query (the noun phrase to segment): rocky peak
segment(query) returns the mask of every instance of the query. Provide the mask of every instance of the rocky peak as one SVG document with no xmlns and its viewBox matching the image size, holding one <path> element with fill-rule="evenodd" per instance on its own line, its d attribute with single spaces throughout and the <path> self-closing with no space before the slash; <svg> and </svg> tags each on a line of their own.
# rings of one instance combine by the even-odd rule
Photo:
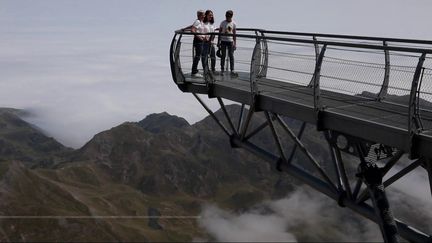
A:
<svg viewBox="0 0 432 243">
<path fill-rule="evenodd" d="M 162 112 L 164 113 L 157 113 L 148 115 L 148 116 L 139 122 L 138 123 L 139 126 L 148 131 L 154 133 L 159 133 L 164 131 L 168 129 L 177 128 L 181 128 L 190 126 L 190 124 L 183 118 L 177 116 L 171 115 L 166 112 Z"/>
</svg>

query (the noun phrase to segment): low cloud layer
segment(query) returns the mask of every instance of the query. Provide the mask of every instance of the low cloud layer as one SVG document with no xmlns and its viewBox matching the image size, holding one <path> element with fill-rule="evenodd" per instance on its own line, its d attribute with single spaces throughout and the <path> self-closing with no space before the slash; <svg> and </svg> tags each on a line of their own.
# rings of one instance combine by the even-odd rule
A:
<svg viewBox="0 0 432 243">
<path fill-rule="evenodd" d="M 207 205 L 203 207 L 199 224 L 215 239 L 222 242 L 235 241 L 253 241 L 257 242 L 284 241 L 327 241 L 350 242 L 381 242 L 382 238 L 378 225 L 356 214 L 349 209 L 339 207 L 336 202 L 308 187 L 299 187 L 283 199 L 272 201 L 267 201 L 243 213 L 235 213 L 224 210 L 215 205 Z M 422 168 L 417 168 L 406 177 L 387 188 L 387 193 L 394 215 L 399 219 L 425 232 L 432 232 L 432 226 L 424 222 L 432 222 L 432 206 L 430 202 L 430 194 L 426 171 Z M 387 176 L 390 176 L 400 170 L 402 166 L 398 166 Z"/>
<path fill-rule="evenodd" d="M 251 212 L 239 215 L 232 214 L 215 206 L 208 205 L 204 209 L 200 223 L 212 235 L 219 241 L 226 242 L 279 242 L 296 241 L 295 236 L 287 232 L 286 231 L 286 220 L 280 215 L 273 214 L 271 215 L 262 215 L 257 212 L 251 211 Z"/>
<path fill-rule="evenodd" d="M 376 225 L 359 217 L 346 209 L 341 208 L 333 201 L 313 191 L 309 188 L 299 188 L 284 199 L 265 202 L 261 205 L 243 214 L 235 214 L 221 209 L 213 205 L 208 205 L 204 207 L 199 224 L 204 228 L 217 240 L 222 242 L 237 241 L 253 241 L 264 242 L 283 241 L 287 242 L 296 241 L 340 241 L 344 242 L 351 241 L 361 242 L 368 241 L 382 241 L 379 231 Z"/>
</svg>

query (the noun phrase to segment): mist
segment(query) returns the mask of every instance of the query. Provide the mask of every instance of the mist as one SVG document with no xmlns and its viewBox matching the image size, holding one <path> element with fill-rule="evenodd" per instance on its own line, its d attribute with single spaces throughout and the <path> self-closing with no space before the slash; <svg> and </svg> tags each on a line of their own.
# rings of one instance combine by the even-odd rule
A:
<svg viewBox="0 0 432 243">
<path fill-rule="evenodd" d="M 206 205 L 203 209 L 199 223 L 208 233 L 218 241 L 225 242 L 239 241 L 266 242 L 282 241 L 287 242 L 298 241 L 302 242 L 306 241 L 317 242 L 327 241 L 336 242 L 378 242 L 382 240 L 378 226 L 371 222 L 356 215 L 348 209 L 340 208 L 336 202 L 307 187 L 305 188 L 301 187 L 296 190 L 283 199 L 272 201 L 266 201 L 245 213 L 239 214 L 234 213 L 223 210 L 214 205 Z"/>
<path fill-rule="evenodd" d="M 168 56 L 169 46 L 174 30 L 190 25 L 195 20 L 196 9 L 213 9 L 217 24 L 228 7 L 234 10 L 234 18 L 239 27 L 251 27 L 275 30 L 379 36 L 425 39 L 432 39 L 432 33 L 428 31 L 432 18 L 429 12 L 432 2 L 424 0 L 410 1 L 372 1 L 316 0 L 288 1 L 276 0 L 271 2 L 252 0 L 246 3 L 240 0 L 203 1 L 193 0 L 174 1 L 126 0 L 78 0 L 74 1 L 62 0 L 3 0 L 0 12 L 0 69 L 2 75 L 0 82 L 0 106 L 30 110 L 34 116 L 25 118 L 65 145 L 77 148 L 83 145 L 97 133 L 127 121 L 138 121 L 151 113 L 166 111 L 184 118 L 193 123 L 203 118 L 207 114 L 191 95 L 181 93 L 173 83 L 170 73 Z M 211 109 L 217 108 L 217 102 L 209 102 Z"/>
<path fill-rule="evenodd" d="M 320 242 L 324 241 L 333 242 L 381 242 L 382 238 L 378 225 L 358 215 L 346 208 L 339 207 L 335 201 L 315 191 L 311 188 L 304 186 L 298 188 L 283 199 L 263 202 L 242 213 L 231 212 L 220 208 L 216 205 L 208 204 L 203 206 L 199 221 L 199 225 L 203 228 L 215 239 L 222 242 L 244 242 L 248 241 L 259 242 L 282 242 L 305 241 Z M 425 232 L 430 232 L 431 228 L 427 222 L 432 222 L 432 205 L 430 205 L 430 192 L 424 192 L 430 189 L 426 186 L 428 182 L 423 169 L 418 168 L 407 176 L 388 188 L 387 193 L 395 217 Z"/>
<path fill-rule="evenodd" d="M 260 242 L 281 242 L 305 241 L 320 242 L 324 241 L 335 242 L 379 242 L 383 240 L 378 225 L 353 212 L 349 209 L 339 207 L 336 201 L 329 198 L 307 186 L 301 186 L 282 199 L 265 201 L 254 206 L 242 213 L 231 212 L 220 208 L 216 205 L 210 204 L 204 205 L 198 223 L 204 229 L 215 239 L 222 242 L 243 242 L 247 241 Z M 419 167 L 387 188 L 386 193 L 389 199 L 391 208 L 395 217 L 425 232 L 430 232 L 432 227 L 426 223 L 432 221 L 432 206 L 430 202 L 430 193 L 428 183 L 427 173 L 423 168 Z M 389 178 L 403 168 L 401 165 L 396 165 L 385 178 Z"/>
</svg>

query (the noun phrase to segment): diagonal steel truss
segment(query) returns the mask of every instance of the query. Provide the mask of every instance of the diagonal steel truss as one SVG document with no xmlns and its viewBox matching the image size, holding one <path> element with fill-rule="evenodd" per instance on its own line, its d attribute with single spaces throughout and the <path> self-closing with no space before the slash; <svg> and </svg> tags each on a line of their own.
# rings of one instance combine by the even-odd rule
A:
<svg viewBox="0 0 432 243">
<path fill-rule="evenodd" d="M 317 158 L 309 151 L 301 139 L 307 123 L 303 122 L 297 134 L 289 126 L 280 115 L 267 111 L 259 111 L 254 109 L 254 102 L 246 110 L 246 105 L 242 103 L 237 122 L 235 125 L 235 117 L 230 116 L 222 99 L 217 97 L 225 122 L 221 121 L 198 95 L 193 92 L 194 96 L 205 109 L 223 131 L 230 139 L 232 147 L 242 148 L 273 164 L 280 172 L 285 172 L 322 193 L 333 199 L 342 207 L 347 207 L 368 219 L 378 224 L 385 242 L 399 242 L 399 236 L 411 242 L 432 242 L 432 236 L 420 231 L 398 219 L 394 218 L 386 194 L 385 188 L 399 180 L 418 167 L 422 167 L 427 171 L 432 194 L 432 160 L 420 157 L 394 175 L 384 181 L 384 176 L 399 162 L 405 151 L 398 150 L 385 145 L 376 143 L 331 130 L 321 131 L 328 144 L 331 160 L 324 169 Z M 252 138 L 265 129 L 269 129 L 273 137 L 277 153 L 269 151 L 253 142 Z M 343 158 L 343 153 L 355 156 L 359 159 L 358 173 L 353 176 L 347 173 L 345 166 L 346 162 Z M 310 166 L 314 170 L 306 170 L 292 162 L 298 150 L 305 155 Z M 252 129 L 250 125 L 253 116 L 258 113 L 263 113 L 266 118 L 264 122 Z M 294 145 L 288 155 L 282 141 L 283 137 L 288 137 L 293 141 Z M 375 163 L 379 160 L 385 161 L 384 165 L 380 167 Z M 329 170 L 333 174 L 330 177 Z"/>
</svg>

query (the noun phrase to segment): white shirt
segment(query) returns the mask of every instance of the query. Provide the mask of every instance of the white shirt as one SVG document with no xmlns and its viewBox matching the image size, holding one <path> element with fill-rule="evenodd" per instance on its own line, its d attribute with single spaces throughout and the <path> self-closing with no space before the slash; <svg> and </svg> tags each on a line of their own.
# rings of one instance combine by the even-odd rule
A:
<svg viewBox="0 0 432 243">
<path fill-rule="evenodd" d="M 204 27 L 204 33 L 211 33 L 215 31 L 215 29 L 214 25 L 209 22 L 205 23 L 203 23 Z"/>
<path fill-rule="evenodd" d="M 196 33 L 205 33 L 204 30 L 205 32 L 204 27 L 204 23 L 202 22 L 198 19 L 197 20 L 196 19 L 192 25 L 196 30 Z M 204 36 L 202 35 L 198 35 L 202 37 Z"/>
<path fill-rule="evenodd" d="M 203 27 L 204 31 L 203 33 L 211 33 L 215 32 L 215 28 L 214 25 L 209 22 L 205 23 L 203 23 L 204 29 Z M 208 41 L 209 40 L 213 37 L 213 38 L 215 37 L 211 35 L 207 35 L 206 37 Z"/>
<path fill-rule="evenodd" d="M 220 33 L 229 34 L 234 34 L 234 30 L 236 30 L 236 24 L 233 20 L 230 22 L 229 22 L 225 20 L 221 22 L 220 27 Z M 233 36 L 221 36 L 221 41 L 233 42 Z"/>
</svg>

